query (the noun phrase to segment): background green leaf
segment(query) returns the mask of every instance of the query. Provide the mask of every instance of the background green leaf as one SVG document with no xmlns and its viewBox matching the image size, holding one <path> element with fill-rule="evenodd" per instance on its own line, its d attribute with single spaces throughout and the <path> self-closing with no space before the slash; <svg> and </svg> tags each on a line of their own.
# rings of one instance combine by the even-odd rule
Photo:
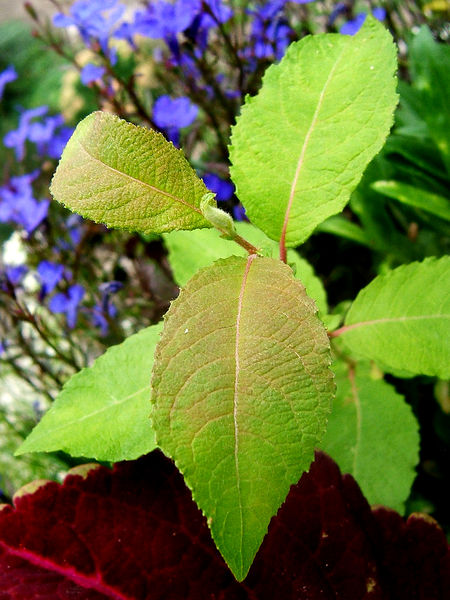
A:
<svg viewBox="0 0 450 600">
<path fill-rule="evenodd" d="M 155 448 L 154 434 L 150 422 L 150 381 L 154 352 L 162 327 L 162 322 L 151 326 L 131 336 L 121 344 L 111 347 L 88 368 L 84 369 L 69 379 L 53 405 L 15 454 L 22 454 L 28 452 L 62 450 L 74 456 L 84 456 L 112 462 L 135 459 Z"/>
<path fill-rule="evenodd" d="M 441 153 L 447 169 L 450 175 L 450 106 L 449 102 L 450 92 L 450 79 L 448 75 L 450 68 L 450 48 L 444 44 L 435 41 L 429 27 L 423 26 L 412 39 L 409 52 L 411 72 L 418 91 L 419 97 L 415 105 L 416 110 L 422 115 L 428 127 L 430 135 L 435 142 Z"/>
<path fill-rule="evenodd" d="M 164 240 L 169 252 L 169 261 L 177 284 L 183 287 L 197 271 L 221 258 L 226 258 L 232 255 L 239 256 L 246 256 L 247 252 L 235 242 L 222 238 L 215 229 L 204 229 L 191 232 L 175 231 L 164 235 Z M 328 308 L 325 290 L 321 281 L 315 274 L 311 265 L 294 250 L 289 250 L 287 256 L 288 264 L 293 267 L 295 277 L 301 281 L 305 287 L 308 295 L 315 301 L 320 314 L 325 314 Z M 235 227 L 238 234 L 262 251 L 265 256 L 276 257 L 278 253 L 278 245 L 259 229 L 246 222 L 236 222 Z"/>
<path fill-rule="evenodd" d="M 450 221 L 450 200 L 440 195 L 397 181 L 377 181 L 372 184 L 373 189 L 380 193 L 385 195 L 407 205 L 422 209 L 443 219 Z"/>
<path fill-rule="evenodd" d="M 154 408 L 153 423 L 158 444 L 176 463 L 193 493 L 194 498 L 207 517 L 215 543 L 238 580 L 244 578 L 267 530 L 268 523 L 285 498 L 291 484 L 297 481 L 312 459 L 314 449 L 323 435 L 334 387 L 329 366 L 329 345 L 325 330 L 315 314 L 315 306 L 287 266 L 272 259 L 253 255 L 247 258 L 230 257 L 200 271 L 181 292 L 167 313 L 163 336 L 157 348 L 152 383 Z"/>
<path fill-rule="evenodd" d="M 199 227 L 211 227 L 200 211 L 200 200 L 208 190 L 192 169 L 181 151 L 177 149 L 158 132 L 134 125 L 105 112 L 94 112 L 79 123 L 64 151 L 52 181 L 51 192 L 55 199 L 82 216 L 109 226 L 144 233 L 159 233 L 179 229 L 193 229 Z"/>
<path fill-rule="evenodd" d="M 420 263 L 416 262 L 399 267 L 385 275 L 376 277 L 371 283 L 358 294 L 347 315 L 341 333 L 342 340 L 354 354 L 377 361 L 388 371 L 404 370 L 410 373 L 434 375 L 446 380 L 450 375 L 450 257 L 446 256 L 439 259 L 429 258 Z"/>
<path fill-rule="evenodd" d="M 411 409 L 393 387 L 381 379 L 372 379 L 369 364 L 360 363 L 352 368 L 341 360 L 332 365 L 337 385 L 336 394 L 326 433 L 321 448 L 336 460 L 341 470 L 354 476 L 370 504 L 379 504 L 388 506 L 402 513 L 416 474 L 415 469 L 419 459 L 419 440 L 418 425 Z"/>
<path fill-rule="evenodd" d="M 291 45 L 281 63 L 270 67 L 264 77 L 262 89 L 256 97 L 247 99 L 232 133 L 231 159 L 232 163 L 231 174 L 239 196 L 251 221 L 275 240 L 280 240 L 286 228 L 286 245 L 293 246 L 304 241 L 319 223 L 342 210 L 370 160 L 381 148 L 393 122 L 393 114 L 397 101 L 395 90 L 396 49 L 387 30 L 376 20 L 368 17 L 361 31 L 355 36 L 328 34 L 307 37 Z"/>
</svg>

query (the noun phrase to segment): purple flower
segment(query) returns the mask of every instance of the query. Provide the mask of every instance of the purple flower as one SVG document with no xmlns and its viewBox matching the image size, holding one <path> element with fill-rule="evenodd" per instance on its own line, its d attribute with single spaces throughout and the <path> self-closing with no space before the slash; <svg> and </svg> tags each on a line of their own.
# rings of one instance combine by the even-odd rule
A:
<svg viewBox="0 0 450 600">
<path fill-rule="evenodd" d="M 117 314 L 117 309 L 111 302 L 105 312 L 102 305 L 95 305 L 92 309 L 92 314 L 91 321 L 94 327 L 99 327 L 101 331 L 101 336 L 106 336 L 109 327 L 108 318 L 114 318 Z"/>
<path fill-rule="evenodd" d="M 92 63 L 87 63 L 83 68 L 80 75 L 81 81 L 84 85 L 87 85 L 94 81 L 99 79 L 105 74 L 106 70 L 104 67 L 96 65 Z"/>
<path fill-rule="evenodd" d="M 8 281 L 12 286 L 16 286 L 20 284 L 28 271 L 28 268 L 24 265 L 19 265 L 17 266 L 6 266 L 4 272 L 5 276 Z"/>
<path fill-rule="evenodd" d="M 158 0 L 151 3 L 145 11 L 138 11 L 135 15 L 134 23 L 130 24 L 116 32 L 115 37 L 125 37 L 129 38 L 132 34 L 139 34 L 154 39 L 166 39 L 175 36 L 176 34 L 185 30 L 190 26 L 195 16 L 201 10 L 201 0 L 179 0 L 174 3 L 170 3 L 163 0 Z"/>
<path fill-rule="evenodd" d="M 245 209 L 240 203 L 232 208 L 233 216 L 236 221 L 248 221 L 248 220 Z"/>
<path fill-rule="evenodd" d="M 158 98 L 155 103 L 153 109 L 153 117 L 157 126 L 165 129 L 172 127 L 181 128 L 189 126 L 196 119 L 198 112 L 198 107 L 191 102 L 189 98 L 183 97 L 173 99 L 167 95 L 163 95 Z"/>
<path fill-rule="evenodd" d="M 24 110 L 20 116 L 18 130 L 9 131 L 4 137 L 4 145 L 9 148 L 14 148 L 16 157 L 19 161 L 23 160 L 25 153 L 25 143 L 28 138 L 31 121 L 37 117 L 41 117 L 48 112 L 48 106 L 41 106 L 36 108 L 28 110 Z"/>
<path fill-rule="evenodd" d="M 229 181 L 223 179 L 216 175 L 217 174 L 208 173 L 203 176 L 203 180 L 205 184 L 210 190 L 216 194 L 216 199 L 219 201 L 225 201 L 230 200 L 234 193 L 234 185 Z"/>
<path fill-rule="evenodd" d="M 51 293 L 62 278 L 64 273 L 64 266 L 60 264 L 54 263 L 46 260 L 42 260 L 39 264 L 37 268 L 37 272 L 41 281 L 42 286 L 41 293 L 41 298 L 48 294 Z"/>
<path fill-rule="evenodd" d="M 0 73 L 0 100 L 2 98 L 5 86 L 9 83 L 17 79 L 18 75 L 13 65 L 9 65 L 4 71 Z"/>
<path fill-rule="evenodd" d="M 114 30 L 117 29 L 118 22 L 122 17 L 125 11 L 126 7 L 115 0 L 78 0 L 71 6 L 69 16 L 62 13 L 56 14 L 53 19 L 53 24 L 57 27 L 67 27 L 73 25 L 77 28 L 85 43 L 89 46 L 92 39 L 98 40 L 104 53 L 109 56 L 108 42 L 110 36 L 114 34 Z"/>
<path fill-rule="evenodd" d="M 23 227 L 29 235 L 44 220 L 48 213 L 49 201 L 45 200 L 40 202 L 34 198 L 31 184 L 40 172 L 36 170 L 33 172 L 22 176 L 12 177 L 8 183 L 0 188 L 0 222 L 13 222 Z"/>
<path fill-rule="evenodd" d="M 62 115 L 58 115 L 54 116 L 50 116 L 46 118 L 41 122 L 34 122 L 29 125 L 27 137 L 29 141 L 35 143 L 38 152 L 41 156 L 46 154 L 47 147 L 55 135 L 55 130 L 63 125 L 64 121 Z"/>
<path fill-rule="evenodd" d="M 153 107 L 153 120 L 158 127 L 164 130 L 170 140 L 177 146 L 179 142 L 179 130 L 184 127 L 191 125 L 196 118 L 198 113 L 198 107 L 191 102 L 189 98 L 184 97 L 173 99 L 167 95 L 163 95 L 157 99 Z"/>
<path fill-rule="evenodd" d="M 224 23 L 232 17 L 233 13 L 232 9 L 220 0 L 206 0 L 205 4 L 208 6 L 213 16 L 207 13 L 202 16 L 201 23 L 201 27 L 206 28 L 214 27 L 219 23 Z"/>
<path fill-rule="evenodd" d="M 66 315 L 67 326 L 71 329 L 75 328 L 78 314 L 79 305 L 85 293 L 85 290 L 83 286 L 79 284 L 74 284 L 68 288 L 67 293 L 58 293 L 50 299 L 49 306 L 50 311 L 57 313 L 61 313 Z"/>
<path fill-rule="evenodd" d="M 377 7 L 372 10 L 372 14 L 377 20 L 382 21 L 386 19 L 386 11 L 385 9 L 381 7 Z"/>
<path fill-rule="evenodd" d="M 73 132 L 73 128 L 64 127 L 64 119 L 62 115 L 56 115 L 45 117 L 48 110 L 48 106 L 43 106 L 28 110 L 24 110 L 20 116 L 18 128 L 7 133 L 4 138 L 4 146 L 14 148 L 17 160 L 23 160 L 25 153 L 25 143 L 27 140 L 35 144 L 38 152 L 41 156 L 48 156 L 52 158 L 59 158 L 66 143 Z M 40 117 L 43 121 L 35 121 Z"/>
<path fill-rule="evenodd" d="M 355 35 L 359 30 L 365 21 L 366 17 L 366 13 L 358 13 L 354 19 L 350 20 L 343 25 L 340 29 L 340 34 Z M 372 12 L 373 16 L 377 19 L 381 21 L 385 19 L 386 15 L 386 11 L 382 8 L 374 8 Z"/>
<path fill-rule="evenodd" d="M 347 11 L 347 5 L 343 2 L 337 2 L 329 16 L 329 24 L 332 25 L 339 16 Z"/>
<path fill-rule="evenodd" d="M 118 281 L 111 281 L 100 284 L 99 289 L 101 293 L 101 302 L 93 307 L 91 320 L 94 326 L 100 328 L 102 336 L 106 335 L 109 327 L 108 318 L 114 318 L 117 314 L 117 309 L 113 304 L 111 296 L 119 291 L 124 285 Z"/>
<path fill-rule="evenodd" d="M 46 154 L 51 158 L 55 159 L 59 159 L 66 145 L 74 131 L 74 128 L 66 126 L 62 126 L 59 130 L 55 132 L 53 136 L 48 140 L 46 148 Z"/>
</svg>

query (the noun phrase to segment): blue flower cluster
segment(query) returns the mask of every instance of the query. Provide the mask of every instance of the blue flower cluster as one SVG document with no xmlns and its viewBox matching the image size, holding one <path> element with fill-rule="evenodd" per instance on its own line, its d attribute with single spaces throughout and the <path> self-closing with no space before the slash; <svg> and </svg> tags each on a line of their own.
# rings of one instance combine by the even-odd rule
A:
<svg viewBox="0 0 450 600">
<path fill-rule="evenodd" d="M 48 106 L 39 106 L 39 107 L 27 110 L 21 112 L 17 129 L 8 132 L 5 136 L 3 142 L 5 147 L 14 149 L 17 161 L 23 161 L 25 154 L 25 144 L 28 141 L 35 145 L 36 150 L 41 157 L 47 157 L 58 159 L 61 155 L 63 149 L 73 131 L 73 128 L 65 126 L 62 115 L 47 116 L 48 110 Z"/>
<path fill-rule="evenodd" d="M 30 235 L 46 217 L 48 211 L 49 203 L 49 199 L 37 200 L 34 195 L 32 183 L 40 173 L 36 170 L 31 173 L 20 176 L 11 177 L 9 181 L 0 187 L 0 222 L 11 222 L 23 227 L 26 232 Z"/>
</svg>

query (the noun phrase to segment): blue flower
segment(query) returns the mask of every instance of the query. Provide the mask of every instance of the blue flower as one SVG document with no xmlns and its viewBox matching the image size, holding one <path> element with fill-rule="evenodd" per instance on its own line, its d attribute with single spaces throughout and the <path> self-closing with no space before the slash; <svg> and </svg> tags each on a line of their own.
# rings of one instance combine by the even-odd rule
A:
<svg viewBox="0 0 450 600">
<path fill-rule="evenodd" d="M 94 81 L 99 79 L 105 74 L 106 70 L 104 67 L 96 65 L 92 63 L 87 63 L 83 68 L 80 74 L 81 82 L 85 85 L 87 85 Z"/>
<path fill-rule="evenodd" d="M 335 21 L 341 14 L 346 12 L 348 8 L 346 4 L 343 2 L 337 2 L 334 7 L 331 13 L 330 13 L 328 21 L 329 21 L 329 25 L 333 25 Z"/>
<path fill-rule="evenodd" d="M 37 268 L 37 272 L 41 281 L 42 288 L 41 291 L 41 297 L 51 293 L 62 278 L 64 273 L 64 266 L 60 264 L 54 263 L 46 260 L 42 260 L 39 264 Z"/>
<path fill-rule="evenodd" d="M 158 127 L 164 130 L 170 140 L 177 146 L 179 142 L 179 130 L 184 127 L 191 125 L 196 118 L 198 113 L 198 107 L 191 102 L 189 98 L 185 97 L 173 99 L 167 95 L 163 95 L 157 99 L 153 107 L 153 120 Z"/>
<path fill-rule="evenodd" d="M 116 32 L 115 37 L 130 37 L 131 34 L 139 34 L 154 39 L 167 39 L 187 29 L 191 24 L 195 16 L 201 10 L 201 0 L 179 0 L 174 3 L 170 3 L 163 0 L 157 0 L 156 2 L 152 2 L 145 11 L 139 11 L 135 14 L 134 23 L 130 24 Z"/>
<path fill-rule="evenodd" d="M 19 120 L 18 128 L 7 133 L 4 138 L 4 145 L 10 148 L 14 148 L 17 160 L 23 160 L 25 153 L 25 144 L 27 140 L 35 144 L 38 152 L 41 156 L 48 156 L 52 158 L 59 158 L 66 143 L 73 132 L 73 128 L 64 126 L 64 119 L 62 115 L 45 116 L 48 111 L 48 106 L 41 106 L 36 108 L 22 111 Z M 40 117 L 43 121 L 35 121 Z"/>
<path fill-rule="evenodd" d="M 232 208 L 233 216 L 236 221 L 248 221 L 248 220 L 245 209 L 240 203 Z"/>
<path fill-rule="evenodd" d="M 99 289 L 101 293 L 101 302 L 93 307 L 91 320 L 94 326 L 100 328 L 102 337 L 106 335 L 109 327 L 108 319 L 113 318 L 117 315 L 117 309 L 113 304 L 111 296 L 119 291 L 124 285 L 118 281 L 111 281 L 100 284 Z"/>
<path fill-rule="evenodd" d="M 48 106 L 41 106 L 36 108 L 28 110 L 24 110 L 20 116 L 18 130 L 9 131 L 4 137 L 4 145 L 9 148 L 14 148 L 16 159 L 20 161 L 23 160 L 25 153 L 25 143 L 28 138 L 30 125 L 33 119 L 44 116 L 48 111 Z"/>
<path fill-rule="evenodd" d="M 27 265 L 19 265 L 15 266 L 5 266 L 4 272 L 4 276 L 7 282 L 6 285 L 1 285 L 2 289 L 7 289 L 8 285 L 16 286 L 20 284 L 28 271 Z"/>
<path fill-rule="evenodd" d="M 9 83 L 17 79 L 18 75 L 13 65 L 9 65 L 4 71 L 0 73 L 0 99 L 2 98 L 5 86 Z"/>
<path fill-rule="evenodd" d="M 49 204 L 49 200 L 44 200 L 40 202 L 34 198 L 31 184 L 40 172 L 36 169 L 34 172 L 20 176 L 12 177 L 8 183 L 0 188 L 0 222 L 13 222 L 23 227 L 29 235 L 47 216 Z"/>
<path fill-rule="evenodd" d="M 233 16 L 233 12 L 231 8 L 222 2 L 222 0 L 206 0 L 205 4 L 208 6 L 213 16 L 212 16 L 207 13 L 203 13 L 201 21 L 201 27 L 208 28 L 216 26 L 218 21 L 220 23 L 224 23 L 227 21 Z"/>
<path fill-rule="evenodd" d="M 74 128 L 65 126 L 59 128 L 52 136 L 47 142 L 45 151 L 48 157 L 55 159 L 59 159 L 66 145 L 74 131 Z"/>
<path fill-rule="evenodd" d="M 83 286 L 79 284 L 74 284 L 68 288 L 67 293 L 58 293 L 50 299 L 49 306 L 50 311 L 57 313 L 61 313 L 66 315 L 67 326 L 71 329 L 75 327 L 78 315 L 79 305 L 85 293 L 85 290 Z"/>
<path fill-rule="evenodd" d="M 215 174 L 211 173 L 208 173 L 203 176 L 203 180 L 205 184 L 210 190 L 216 194 L 216 199 L 219 201 L 225 201 L 230 200 L 234 193 L 234 185 L 229 181 L 225 180 L 221 178 Z"/>
<path fill-rule="evenodd" d="M 114 31 L 118 26 L 118 22 L 122 17 L 126 9 L 126 7 L 115 0 L 78 0 L 71 6 L 69 16 L 62 13 L 56 14 L 53 19 L 53 24 L 57 27 L 67 27 L 72 25 L 76 26 L 85 44 L 89 46 L 92 40 L 98 40 L 104 53 L 109 56 L 108 44 L 110 36 L 114 35 Z"/>
<path fill-rule="evenodd" d="M 366 17 L 366 13 L 358 13 L 354 19 L 350 20 L 343 25 L 340 29 L 340 34 L 355 35 L 359 31 L 365 21 Z M 373 16 L 377 19 L 381 21 L 385 19 L 386 15 L 386 11 L 382 8 L 374 8 L 372 12 Z"/>
</svg>

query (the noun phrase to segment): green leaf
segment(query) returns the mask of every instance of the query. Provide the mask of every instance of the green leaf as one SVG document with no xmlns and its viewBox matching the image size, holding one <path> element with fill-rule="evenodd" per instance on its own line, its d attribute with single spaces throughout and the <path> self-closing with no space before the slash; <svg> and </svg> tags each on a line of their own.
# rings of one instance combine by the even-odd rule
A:
<svg viewBox="0 0 450 600">
<path fill-rule="evenodd" d="M 152 383 L 154 408 L 153 421 L 157 442 L 164 452 L 174 459 L 197 503 L 207 517 L 215 543 L 238 580 L 245 577 L 264 536 L 269 522 L 285 498 L 291 484 L 297 481 L 312 460 L 313 452 L 324 432 L 334 387 L 329 367 L 329 346 L 326 332 L 315 314 L 315 306 L 287 266 L 270 258 L 253 255 L 246 258 L 231 257 L 199 271 L 169 308 L 162 338 L 157 348 Z"/>
<path fill-rule="evenodd" d="M 247 252 L 242 247 L 219 236 L 217 231 L 204 229 L 191 232 L 175 231 L 164 235 L 164 240 L 169 252 L 169 261 L 177 284 L 183 287 L 196 272 L 221 258 L 226 258 L 232 255 L 239 256 L 246 256 Z M 288 263 L 295 268 L 295 277 L 301 280 L 309 296 L 314 299 L 321 314 L 325 314 L 328 310 L 326 295 L 322 282 L 315 274 L 311 265 L 294 250 L 289 250 L 287 255 Z M 262 251 L 265 256 L 275 257 L 278 253 L 278 245 L 260 230 L 246 222 L 236 222 L 235 227 L 238 234 Z"/>
<path fill-rule="evenodd" d="M 397 98 L 395 91 L 396 48 L 388 31 L 376 20 L 368 17 L 363 27 L 357 35 L 324 34 L 305 38 L 291 45 L 280 63 L 269 68 L 264 77 L 262 89 L 256 97 L 248 98 L 232 132 L 231 173 L 238 194 L 252 222 L 276 241 L 285 238 L 287 246 L 294 246 L 304 241 L 319 223 L 342 210 L 370 160 L 381 148 L 392 124 Z"/>
<path fill-rule="evenodd" d="M 110 348 L 93 363 L 92 367 L 84 369 L 70 378 L 63 388 L 53 405 L 17 451 L 16 455 L 28 452 L 62 450 L 74 456 L 84 456 L 111 462 L 136 459 L 156 448 L 154 435 L 150 422 L 150 378 L 155 348 L 162 328 L 162 323 L 145 328 L 118 345 Z"/>
<path fill-rule="evenodd" d="M 340 215 L 334 215 L 325 220 L 324 222 L 319 225 L 316 231 L 319 232 L 332 234 L 368 247 L 373 249 L 373 242 L 364 230 L 357 224 L 352 222 Z"/>
<path fill-rule="evenodd" d="M 108 226 L 143 233 L 160 233 L 178 229 L 191 229 L 211 226 L 202 214 L 200 207 L 201 199 L 208 190 L 192 169 L 181 151 L 165 140 L 163 134 L 124 121 L 113 115 L 102 112 L 94 112 L 79 123 L 65 149 L 51 184 L 51 192 L 54 198 L 73 211 L 96 222 L 104 223 Z"/>
<path fill-rule="evenodd" d="M 450 203 L 449 199 L 422 189 L 396 181 L 377 181 L 372 184 L 373 189 L 380 193 L 385 195 L 407 205 L 424 210 L 445 220 L 450 221 Z"/>
<path fill-rule="evenodd" d="M 381 379 L 371 378 L 370 368 L 367 364 L 359 363 L 355 368 L 338 361 L 332 367 L 335 373 L 337 389 L 332 412 L 321 448 L 334 458 L 343 472 L 352 474 L 357 481 L 370 504 L 379 504 L 388 506 L 402 513 L 416 474 L 415 469 L 419 459 L 419 442 L 418 425 L 411 409 L 393 387 Z"/>
<path fill-rule="evenodd" d="M 337 331 L 350 350 L 356 354 L 379 362 L 386 371 L 406 370 L 410 373 L 431 375 L 445 379 L 450 376 L 450 291 L 449 287 L 450 275 L 450 257 L 446 256 L 439 259 L 429 258 L 420 263 L 416 262 L 399 267 L 385 275 L 376 277 L 371 283 L 358 294 L 347 315 L 344 327 Z"/>
<path fill-rule="evenodd" d="M 429 28 L 424 25 L 414 37 L 410 46 L 410 59 L 413 82 L 414 87 L 418 89 L 422 95 L 421 112 L 429 128 L 430 134 L 440 151 L 447 168 L 447 172 L 450 173 L 450 108 L 448 100 L 450 96 L 450 79 L 448 75 L 450 68 L 450 49 L 445 45 L 435 41 Z"/>
</svg>

